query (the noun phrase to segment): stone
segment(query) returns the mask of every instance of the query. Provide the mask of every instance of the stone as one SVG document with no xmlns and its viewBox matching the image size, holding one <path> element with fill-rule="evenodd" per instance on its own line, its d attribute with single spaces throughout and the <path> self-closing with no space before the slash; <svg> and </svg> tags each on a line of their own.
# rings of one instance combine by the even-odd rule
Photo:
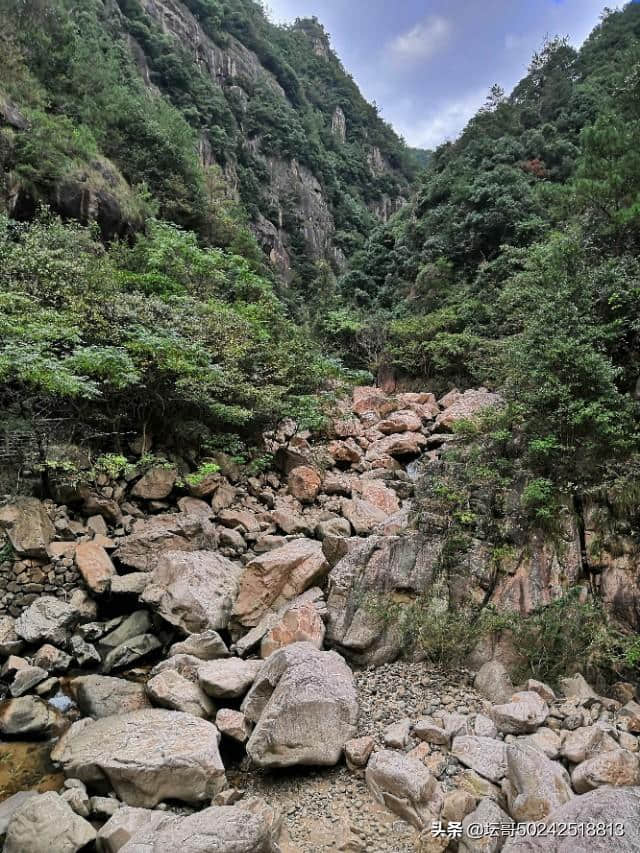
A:
<svg viewBox="0 0 640 853">
<path fill-rule="evenodd" d="M 90 823 L 75 813 L 66 801 L 52 790 L 26 800 L 20 808 L 16 810 L 8 825 L 3 853 L 69 853 L 75 853 L 96 839 L 96 831 Z"/>
<path fill-rule="evenodd" d="M 499 731 L 503 733 L 514 734 L 522 734 L 531 733 L 544 724 L 549 714 L 549 709 L 546 703 L 535 691 L 524 691 L 513 695 L 510 702 L 502 705 L 495 705 L 492 709 L 492 717 Z"/>
<path fill-rule="evenodd" d="M 221 475 L 215 472 L 206 475 L 200 479 L 196 477 L 187 478 L 187 483 L 190 495 L 194 498 L 199 499 L 209 497 L 214 494 L 223 482 Z M 193 479 L 199 480 L 197 482 L 193 482 Z M 192 482 L 189 482 L 190 478 Z"/>
<path fill-rule="evenodd" d="M 40 667 L 49 673 L 54 672 L 65 672 L 69 669 L 72 660 L 70 655 L 50 644 L 44 644 L 35 654 L 33 660 L 34 666 Z"/>
<path fill-rule="evenodd" d="M 37 791 L 28 790 L 26 791 L 20 791 L 5 799 L 0 805 L 0 839 L 5 836 L 10 821 L 16 811 L 20 809 L 23 804 L 28 800 L 39 795 Z"/>
<path fill-rule="evenodd" d="M 617 749 L 617 743 L 604 729 L 598 726 L 581 727 L 566 733 L 563 739 L 560 754 L 574 764 L 579 764 L 601 753 Z"/>
<path fill-rule="evenodd" d="M 463 769 L 456 777 L 456 782 L 459 787 L 473 795 L 476 799 L 489 798 L 495 801 L 502 807 L 506 807 L 506 799 L 499 787 L 482 777 L 474 771 L 469 769 Z"/>
<path fill-rule="evenodd" d="M 484 714 L 478 713 L 475 717 L 473 727 L 473 734 L 480 737 L 496 738 L 498 734 L 498 731 L 496 726 L 492 719 Z"/>
<path fill-rule="evenodd" d="M 70 627 L 76 623 L 78 616 L 75 608 L 71 602 L 65 602 L 51 596 L 41 596 L 32 603 L 18 618 L 15 623 L 15 630 L 18 636 L 30 644 L 48 642 L 54 645 L 65 645 Z"/>
<path fill-rule="evenodd" d="M 90 812 L 92 816 L 101 822 L 108 820 L 121 808 L 121 803 L 116 799 L 112 797 L 92 796 L 89 801 L 90 807 Z"/>
<path fill-rule="evenodd" d="M 388 750 L 380 750 L 370 758 L 365 774 L 365 781 L 375 800 L 417 828 L 422 829 L 430 825 L 440 811 L 442 804 L 435 778 L 422 763 L 400 753 Z"/>
<path fill-rule="evenodd" d="M 5 531 L 11 545 L 18 556 L 22 557 L 48 559 L 47 548 L 54 537 L 55 529 L 41 501 L 32 497 L 19 497 L 0 508 L 0 528 Z"/>
<path fill-rule="evenodd" d="M 495 783 L 499 783 L 507 773 L 507 762 L 506 747 L 503 742 L 490 738 L 474 736 L 458 736 L 452 741 L 451 753 L 464 765 L 472 769 L 485 778 Z"/>
<path fill-rule="evenodd" d="M 517 822 L 526 821 L 543 821 L 552 812 L 569 801 L 573 796 L 569 776 L 562 765 L 549 759 L 539 750 L 531 746 L 518 744 L 506 746 L 508 782 L 504 786 L 509 806 L 508 811 Z"/>
<path fill-rule="evenodd" d="M 69 646 L 73 656 L 80 666 L 92 664 L 101 664 L 101 657 L 94 645 L 84 640 L 80 634 L 74 634 L 70 639 Z"/>
<path fill-rule="evenodd" d="M 155 609 L 164 620 L 188 633 L 199 633 L 206 630 L 217 630 L 226 628 L 238 593 L 241 568 L 215 552 L 197 551 L 189 553 L 179 551 L 162 554 L 140 599 Z"/>
<path fill-rule="evenodd" d="M 131 534 L 122 538 L 114 555 L 122 565 L 145 572 L 152 572 L 160 555 L 166 552 L 182 551 L 187 552 L 215 549 L 217 542 L 215 527 L 209 519 L 200 514 L 173 513 L 141 519 L 135 522 Z"/>
<path fill-rule="evenodd" d="M 315 534 L 318 539 L 323 540 L 328 537 L 338 537 L 347 538 L 351 536 L 351 525 L 349 521 L 344 518 L 338 517 L 319 522 L 316 526 Z"/>
<path fill-rule="evenodd" d="M 171 466 L 159 465 L 151 468 L 140 478 L 131 491 L 131 495 L 146 500 L 162 500 L 168 497 L 173 489 L 177 478 L 177 470 Z"/>
<path fill-rule="evenodd" d="M 220 543 L 222 547 L 230 548 L 240 553 L 244 553 L 247 548 L 247 544 L 240 532 L 236 529 L 232 529 L 222 528 L 219 535 Z"/>
<path fill-rule="evenodd" d="M 146 587 L 149 581 L 149 575 L 145 572 L 133 572 L 125 575 L 116 575 L 112 576 L 110 586 L 110 591 L 112 595 L 140 595 Z"/>
<path fill-rule="evenodd" d="M 598 694 L 593 690 L 580 673 L 570 677 L 559 678 L 559 682 L 562 692 L 567 698 L 571 698 L 579 700 L 583 702 L 587 700 L 599 700 Z"/>
<path fill-rule="evenodd" d="M 449 746 L 450 742 L 450 735 L 445 731 L 443 727 L 439 725 L 431 718 L 422 718 L 415 723 L 413 731 L 415 737 L 430 744 Z"/>
<path fill-rule="evenodd" d="M 474 688 L 482 695 L 493 703 L 498 704 L 508 703 L 515 690 L 507 670 L 503 664 L 496 660 L 492 660 L 484 664 L 477 673 L 474 680 Z"/>
<path fill-rule="evenodd" d="M 73 678 L 70 683 L 70 687 L 75 700 L 82 714 L 96 719 L 152 707 L 143 685 L 124 679 L 91 674 Z"/>
<path fill-rule="evenodd" d="M 30 666 L 29 662 L 25 658 L 14 655 L 10 655 L 5 661 L 0 671 L 0 677 L 7 679 L 17 672 Z"/>
<path fill-rule="evenodd" d="M 192 714 L 197 717 L 210 718 L 215 712 L 215 706 L 200 687 L 187 679 L 174 670 L 167 670 L 156 675 L 149 680 L 146 685 L 147 694 L 156 705 L 165 708 Z"/>
<path fill-rule="evenodd" d="M 108 528 L 104 518 L 100 515 L 95 515 L 88 518 L 86 522 L 87 528 L 92 531 L 95 535 L 108 536 Z"/>
<path fill-rule="evenodd" d="M 377 527 L 387 519 L 388 515 L 386 512 L 368 501 L 361 498 L 343 499 L 341 508 L 343 516 L 348 520 L 356 534 L 360 536 L 365 536 L 372 533 Z"/>
<path fill-rule="evenodd" d="M 166 820 L 167 816 L 165 811 L 129 807 L 123 804 L 98 832 L 97 841 L 99 853 L 118 853 L 141 829 L 151 829 Z"/>
<path fill-rule="evenodd" d="M 15 633 L 15 619 L 10 616 L 4 616 L 0 618 L 0 656 L 16 655 L 20 653 L 24 645 L 24 641 Z"/>
<path fill-rule="evenodd" d="M 200 803 L 209 800 L 227 785 L 218 747 L 220 733 L 212 723 L 181 712 L 157 709 L 148 709 L 92 720 L 75 722 L 56 744 L 51 754 L 52 760 L 61 764 L 66 774 L 95 787 L 106 784 L 128 805 L 153 808 L 165 799 L 175 799 L 190 803 Z"/>
<path fill-rule="evenodd" d="M 115 669 L 120 669 L 126 667 L 139 660 L 156 651 L 162 647 L 161 641 L 153 634 L 146 633 L 138 635 L 127 640 L 111 650 L 104 659 L 103 664 L 103 672 L 108 673 Z"/>
<path fill-rule="evenodd" d="M 640 824 L 637 817 L 640 812 L 640 791 L 639 787 L 627 788 L 604 787 L 574 798 L 568 803 L 551 812 L 546 819 L 546 825 L 595 827 L 612 825 L 614 833 L 586 835 L 569 833 L 568 838 L 559 835 L 551 839 L 545 835 L 536 838 L 526 837 L 507 840 L 502 853 L 589 853 L 636 853 L 640 848 Z"/>
<path fill-rule="evenodd" d="M 0 712 L 0 732 L 5 736 L 17 736 L 24 737 L 29 736 L 38 737 L 51 734 L 60 726 L 61 718 L 55 709 L 41 699 L 33 696 L 25 696 L 12 699 L 2 705 Z"/>
<path fill-rule="evenodd" d="M 85 626 L 84 634 L 86 638 L 94 640 L 100 640 L 101 645 L 111 649 L 116 647 L 138 635 L 151 631 L 152 627 L 151 617 L 148 611 L 140 609 L 129 614 L 126 618 L 113 622 L 108 623 L 108 630 L 101 634 L 97 632 L 88 635 L 86 629 L 90 626 Z"/>
<path fill-rule="evenodd" d="M 246 534 L 259 532 L 260 526 L 255 514 L 246 510 L 238 509 L 228 509 L 219 513 L 217 520 L 224 526 L 230 529 L 237 529 Z"/>
<path fill-rule="evenodd" d="M 387 436 L 384 438 L 373 441 L 367 449 L 365 457 L 367 461 L 375 462 L 386 457 L 400 458 L 417 456 L 421 453 L 427 442 L 427 438 L 420 433 L 412 432 L 410 433 L 406 432 Z"/>
<path fill-rule="evenodd" d="M 313 503 L 319 493 L 322 482 L 322 478 L 316 469 L 306 465 L 299 465 L 290 471 L 287 482 L 289 493 L 296 499 L 303 503 Z"/>
<path fill-rule="evenodd" d="M 150 673 L 150 678 L 161 672 L 171 670 L 175 671 L 194 683 L 198 683 L 198 671 L 203 662 L 200 658 L 186 654 L 177 654 L 155 665 Z"/>
<path fill-rule="evenodd" d="M 236 499 L 237 491 L 234 487 L 227 483 L 222 483 L 211 498 L 211 508 L 214 514 L 217 514 L 230 507 Z"/>
<path fill-rule="evenodd" d="M 507 813 L 493 800 L 489 798 L 483 798 L 474 810 L 465 817 L 462 822 L 462 836 L 459 843 L 459 853 L 498 853 L 504 844 L 505 834 L 513 826 L 513 822 Z M 477 827 L 495 827 L 499 830 L 495 835 L 492 830 L 482 833 L 480 838 L 476 837 L 478 833 Z"/>
<path fill-rule="evenodd" d="M 518 743 L 527 744 L 542 751 L 547 757 L 554 760 L 560 757 L 561 746 L 564 740 L 554 731 L 547 727 L 542 727 L 534 733 L 516 738 Z"/>
<path fill-rule="evenodd" d="M 335 440 L 330 442 L 327 446 L 327 451 L 337 465 L 348 466 L 359 462 L 363 456 L 363 451 L 353 438 L 348 438 L 345 440 Z"/>
<path fill-rule="evenodd" d="M 212 806 L 188 816 L 166 814 L 157 822 L 146 822 L 120 849 L 120 853 L 166 853 L 171 850 L 186 853 L 259 853 L 274 853 L 278 850 L 277 841 L 280 825 L 276 818 L 267 816 L 267 812 L 274 812 L 265 805 L 261 811 L 253 810 L 249 801 L 243 800 L 232 806 Z"/>
<path fill-rule="evenodd" d="M 457 789 L 448 793 L 444 796 L 444 801 L 440 817 L 445 825 L 452 823 L 461 824 L 466 816 L 474 811 L 476 807 L 476 798 L 464 790 Z"/>
<path fill-rule="evenodd" d="M 375 746 L 375 742 L 372 736 L 365 736 L 352 739 L 346 742 L 344 746 L 344 754 L 347 765 L 350 770 L 356 770 L 364 768 L 367 764 Z"/>
<path fill-rule="evenodd" d="M 101 516 L 109 523 L 113 525 L 119 524 L 122 518 L 122 512 L 118 503 L 113 499 L 93 493 L 89 493 L 84 496 L 83 509 L 85 515 L 90 516 L 97 514 Z"/>
<path fill-rule="evenodd" d="M 75 813 L 84 818 L 90 817 L 90 799 L 84 786 L 81 782 L 82 787 L 72 787 L 66 788 L 61 792 L 61 796 L 64 801 L 68 803 Z M 67 780 L 67 782 L 72 781 L 78 780 Z"/>
<path fill-rule="evenodd" d="M 534 679 L 528 679 L 526 690 L 536 692 L 548 704 L 552 704 L 556 699 L 556 695 L 552 688 L 545 684 Z"/>
<path fill-rule="evenodd" d="M 386 728 L 383 734 L 383 740 L 386 747 L 397 749 L 403 749 L 408 745 L 411 732 L 411 721 L 408 717 L 404 719 L 392 724 Z"/>
<path fill-rule="evenodd" d="M 323 578 L 330 569 L 323 552 L 321 543 L 313 540 L 299 539 L 290 542 L 286 545 L 257 557 L 246 565 L 242 574 L 238 595 L 233 608 L 233 619 L 240 625 L 246 627 L 255 627 L 269 608 L 276 609 L 302 593 Z"/>
<path fill-rule="evenodd" d="M 242 744 L 246 743 L 251 733 L 251 727 L 245 716 L 242 712 L 226 708 L 217 711 L 215 719 L 216 726 L 223 736 L 226 736 Z"/>
<path fill-rule="evenodd" d="M 468 390 L 454 398 L 436 418 L 435 422 L 437 429 L 451 429 L 454 424 L 462 420 L 474 419 L 485 410 L 502 406 L 504 402 L 500 395 L 490 392 L 485 388 Z M 441 400 L 439 405 L 443 405 Z"/>
<path fill-rule="evenodd" d="M 631 699 L 618 711 L 618 718 L 619 722 L 624 722 L 627 731 L 636 734 L 640 734 L 640 704 Z"/>
<path fill-rule="evenodd" d="M 230 653 L 226 645 L 216 630 L 209 629 L 203 632 L 191 634 L 183 640 L 172 645 L 169 650 L 169 655 L 185 654 L 190 655 L 205 661 L 228 657 Z"/>
<path fill-rule="evenodd" d="M 416 432 L 420 430 L 422 426 L 422 418 L 417 415 L 414 411 L 408 410 L 398 410 L 385 419 L 376 424 L 376 429 L 385 435 L 402 433 L 407 431 Z"/>
<path fill-rule="evenodd" d="M 103 594 L 109 590 L 112 577 L 116 574 L 114 566 L 107 552 L 93 541 L 79 542 L 75 551 L 75 563 L 88 588 L 95 594 Z"/>
<path fill-rule="evenodd" d="M 201 686 L 207 695 L 219 699 L 241 698 L 246 694 L 253 684 L 262 666 L 262 661 L 248 660 L 247 661 L 237 658 L 231 658 L 224 660 L 216 660 L 202 663 L 198 670 L 198 679 Z"/>
<path fill-rule="evenodd" d="M 30 691 L 47 678 L 48 674 L 46 670 L 35 666 L 29 666 L 19 670 L 16 674 L 10 688 L 11 695 L 14 697 L 19 697 Z"/>
<path fill-rule="evenodd" d="M 618 748 L 609 750 L 585 761 L 575 767 L 571 775 L 571 780 L 575 791 L 579 794 L 583 794 L 593 789 L 607 785 L 615 787 L 628 786 L 640 786 L 640 760 L 636 754 L 623 749 Z"/>
<path fill-rule="evenodd" d="M 247 745 L 247 753 L 258 767 L 285 767 L 299 764 L 306 765 L 333 766 L 339 761 L 345 743 L 355 736 L 358 713 L 357 696 L 352 672 L 341 657 L 334 652 L 321 652 L 309 643 L 295 643 L 274 653 L 264 662 L 253 686 L 242 704 L 242 709 L 248 719 L 257 724 Z"/>
<path fill-rule="evenodd" d="M 378 480 L 364 480 L 360 482 L 359 491 L 361 498 L 368 503 L 371 504 L 389 516 L 393 515 L 400 510 L 400 504 L 396 492 L 388 487 Z"/>
<path fill-rule="evenodd" d="M 261 641 L 261 657 L 264 659 L 279 649 L 296 642 L 308 641 L 318 649 L 322 648 L 325 632 L 325 626 L 316 606 L 312 602 L 288 609 L 277 623 L 270 629 Z"/>
<path fill-rule="evenodd" d="M 205 501 L 195 497 L 185 496 L 178 499 L 177 504 L 179 511 L 186 514 L 200 514 L 207 518 L 211 518 L 214 514 L 211 506 Z"/>
</svg>

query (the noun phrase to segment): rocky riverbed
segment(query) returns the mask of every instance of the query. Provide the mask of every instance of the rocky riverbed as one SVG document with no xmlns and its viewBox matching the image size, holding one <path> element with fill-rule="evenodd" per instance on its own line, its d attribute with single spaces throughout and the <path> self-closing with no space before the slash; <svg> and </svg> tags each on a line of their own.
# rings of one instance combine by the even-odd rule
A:
<svg viewBox="0 0 640 853">
<path fill-rule="evenodd" d="M 483 389 L 436 399 L 429 393 L 387 395 L 379 389 L 360 388 L 339 404 L 326 435 L 313 436 L 289 422 L 263 438 L 276 467 L 248 477 L 226 456 L 195 477 L 175 458 L 135 465 L 114 473 L 92 473 L 74 483 L 57 483 L 59 503 L 29 497 L 5 501 L 0 517 L 12 555 L 3 563 L 0 632 L 2 690 L 0 764 L 12 772 L 2 778 L 0 826 L 5 853 L 64 853 L 83 850 L 130 853 L 182 849 L 190 853 L 284 851 L 461 851 L 601 849 L 584 845 L 544 847 L 516 835 L 533 820 L 599 822 L 607 809 L 627 826 L 613 849 L 640 850 L 640 829 L 633 819 L 640 795 L 640 710 L 634 685 L 619 683 L 613 696 L 600 697 L 580 675 L 563 680 L 559 694 L 540 682 L 515 683 L 492 649 L 474 657 L 474 670 L 440 669 L 416 657 L 409 661 L 395 624 L 370 606 L 367 596 L 386 597 L 401 607 L 432 589 L 444 539 L 412 528 L 415 465 L 438 465 L 442 450 L 453 442 L 452 425 L 501 401 Z M 501 837 L 473 838 L 478 824 L 504 827 Z"/>
</svg>

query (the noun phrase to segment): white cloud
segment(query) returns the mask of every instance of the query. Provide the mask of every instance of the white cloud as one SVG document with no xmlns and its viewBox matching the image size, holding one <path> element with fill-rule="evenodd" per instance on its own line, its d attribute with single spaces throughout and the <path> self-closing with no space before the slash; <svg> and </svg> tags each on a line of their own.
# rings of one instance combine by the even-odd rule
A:
<svg viewBox="0 0 640 853">
<path fill-rule="evenodd" d="M 485 101 L 487 92 L 483 89 L 472 92 L 461 98 L 445 104 L 431 115 L 416 122 L 409 123 L 398 120 L 394 124 L 411 146 L 429 149 L 434 148 L 448 140 L 452 140 L 456 137 Z"/>
<path fill-rule="evenodd" d="M 440 16 L 430 16 L 406 32 L 395 37 L 389 44 L 389 50 L 394 59 L 403 64 L 411 64 L 429 59 L 445 46 L 448 41 L 453 30 L 453 26 L 449 20 Z"/>
</svg>

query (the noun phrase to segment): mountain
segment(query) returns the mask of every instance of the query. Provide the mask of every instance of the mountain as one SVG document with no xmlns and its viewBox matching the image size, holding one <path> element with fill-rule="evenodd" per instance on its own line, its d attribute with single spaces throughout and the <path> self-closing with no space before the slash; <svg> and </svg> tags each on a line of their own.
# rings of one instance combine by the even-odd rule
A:
<svg viewBox="0 0 640 853">
<path fill-rule="evenodd" d="M 104 0 L 43 0 L 28 4 L 4 0 L 2 48 L 6 64 L 0 92 L 5 124 L 16 138 L 2 151 L 2 171 L 8 176 L 1 196 L 9 213 L 18 219 L 31 218 L 37 203 L 43 200 L 64 215 L 86 222 L 96 217 L 106 239 L 139 230 L 150 210 L 195 232 L 213 246 L 225 241 L 219 224 L 212 224 L 212 208 L 238 206 L 282 281 L 305 285 L 314 279 L 316 262 L 325 261 L 337 273 L 377 221 L 386 221 L 407 199 L 416 164 L 403 143 L 365 100 L 331 48 L 328 36 L 317 20 L 299 20 L 291 27 L 274 27 L 254 0 Z"/>
</svg>

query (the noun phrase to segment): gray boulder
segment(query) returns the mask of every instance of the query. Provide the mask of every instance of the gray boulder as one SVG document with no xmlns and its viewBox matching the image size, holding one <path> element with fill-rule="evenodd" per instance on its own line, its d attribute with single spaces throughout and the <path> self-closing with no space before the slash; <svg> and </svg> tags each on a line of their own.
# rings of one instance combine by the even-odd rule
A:
<svg viewBox="0 0 640 853">
<path fill-rule="evenodd" d="M 214 661 L 204 662 L 198 669 L 198 679 L 201 686 L 206 693 L 214 698 L 225 699 L 241 698 L 246 694 L 253 684 L 262 666 L 262 661 L 252 660 L 247 661 L 237 658 L 231 658 Z"/>
<path fill-rule="evenodd" d="M 167 670 L 156 675 L 147 682 L 146 689 L 149 696 L 155 705 L 169 709 L 189 713 L 197 717 L 207 718 L 215 714 L 215 706 L 209 698 L 200 687 L 182 676 L 176 670 Z"/>
<path fill-rule="evenodd" d="M 52 750 L 52 760 L 61 764 L 66 774 L 93 786 L 113 789 L 122 801 L 132 806 L 153 807 L 165 799 L 176 799 L 197 804 L 210 799 L 227 784 L 218 747 L 220 734 L 213 724 L 188 714 L 160 709 L 136 711 L 91 721 L 85 719 L 73 724 Z"/>
<path fill-rule="evenodd" d="M 70 684 L 75 700 L 82 714 L 97 719 L 144 709 L 152 707 L 143 685 L 123 679 L 106 676 L 93 675 L 75 677 Z"/>
<path fill-rule="evenodd" d="M 37 737 L 53 734 L 60 726 L 62 719 L 55 709 L 41 699 L 33 696 L 26 696 L 12 699 L 4 704 L 0 710 L 0 733 L 6 736 Z"/>
<path fill-rule="evenodd" d="M 295 643 L 273 654 L 265 661 L 251 690 L 243 702 L 242 709 L 249 720 L 257 724 L 247 745 L 247 751 L 254 763 L 261 767 L 283 767 L 295 765 L 334 765 L 339 761 L 345 743 L 355 736 L 358 713 L 358 703 L 352 672 L 341 657 L 334 652 L 321 652 L 309 643 Z"/>
<path fill-rule="evenodd" d="M 217 631 L 209 629 L 201 633 L 192 634 L 185 639 L 172 645 L 169 651 L 169 655 L 185 654 L 192 655 L 205 661 L 228 657 L 230 653 L 226 645 L 220 636 Z"/>
<path fill-rule="evenodd" d="M 439 813 L 442 806 L 442 797 L 438 790 L 435 778 L 421 761 L 392 750 L 380 750 L 371 756 L 365 772 L 365 781 L 374 798 L 380 803 L 419 829 L 429 826 Z"/>
<path fill-rule="evenodd" d="M 132 533 L 122 539 L 114 555 L 125 566 L 140 571 L 151 572 L 162 554 L 169 551 L 173 552 L 178 551 L 188 552 L 215 548 L 217 544 L 215 528 L 209 519 L 197 513 L 185 513 L 181 512 L 141 519 L 134 523 Z"/>
<path fill-rule="evenodd" d="M 485 737 L 471 736 L 460 736 L 453 739 L 451 753 L 464 765 L 472 769 L 485 778 L 493 782 L 498 783 L 505 777 L 507 769 L 506 745 L 501 741 Z"/>
<path fill-rule="evenodd" d="M 65 800 L 56 793 L 51 791 L 26 800 L 22 806 L 15 811 L 9 823 L 3 851 L 7 853 L 62 853 L 74 853 L 96 839 L 96 831 L 89 822 L 76 814 Z"/>
<path fill-rule="evenodd" d="M 496 660 L 492 660 L 484 664 L 478 671 L 474 680 L 474 688 L 492 703 L 499 704 L 508 703 L 515 690 L 508 672 L 502 663 Z"/>
<path fill-rule="evenodd" d="M 569 775 L 562 765 L 547 758 L 540 750 L 527 745 L 520 744 L 507 746 L 507 780 L 503 787 L 507 796 L 510 815 L 517 821 L 542 821 L 553 811 L 568 802 L 574 796 L 571 787 Z"/>
<path fill-rule="evenodd" d="M 0 529 L 4 529 L 14 550 L 19 557 L 38 558 L 47 558 L 47 547 L 54 538 L 55 530 L 43 504 L 37 498 L 29 497 L 18 497 L 13 502 L 0 507 Z"/>
<path fill-rule="evenodd" d="M 28 643 L 42 643 L 46 642 L 56 645 L 65 645 L 70 629 L 76 622 L 78 618 L 75 608 L 72 603 L 65 602 L 51 596 L 41 596 L 32 603 L 17 619 L 14 626 L 16 634 Z"/>
</svg>

